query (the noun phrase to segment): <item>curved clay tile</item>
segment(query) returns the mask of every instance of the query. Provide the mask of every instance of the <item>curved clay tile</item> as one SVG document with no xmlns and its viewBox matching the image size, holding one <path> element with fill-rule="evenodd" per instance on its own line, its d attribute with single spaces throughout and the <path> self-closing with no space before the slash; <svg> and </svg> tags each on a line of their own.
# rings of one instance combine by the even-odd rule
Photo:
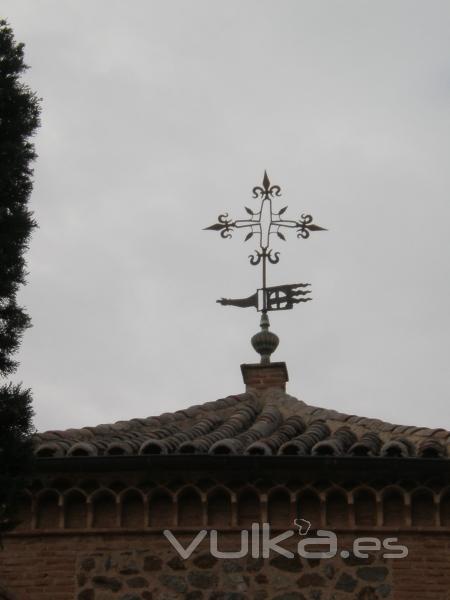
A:
<svg viewBox="0 0 450 600">
<path fill-rule="evenodd" d="M 96 456 L 134 455 L 138 453 L 187 454 L 216 453 L 262 455 L 332 455 L 375 456 L 447 458 L 450 454 L 450 432 L 442 429 L 432 429 L 398 425 L 307 405 L 279 389 L 266 394 L 246 393 L 192 406 L 176 412 L 91 427 L 39 433 L 32 437 L 37 457 Z M 305 429 L 304 420 L 310 423 Z"/>
<path fill-rule="evenodd" d="M 109 444 L 106 449 L 105 453 L 110 456 L 131 455 L 135 453 L 135 446 L 131 444 L 127 441 L 114 441 Z"/>
<path fill-rule="evenodd" d="M 420 444 L 418 453 L 420 457 L 427 458 L 443 458 L 447 456 L 447 451 L 446 447 L 435 439 L 427 439 Z"/>
<path fill-rule="evenodd" d="M 371 432 L 367 432 L 362 436 L 360 440 L 356 441 L 350 448 L 348 452 L 350 455 L 357 456 L 378 456 L 381 448 L 382 442 L 380 438 L 377 433 Z"/>
<path fill-rule="evenodd" d="M 143 455 L 152 454 L 168 454 L 168 449 L 164 441 L 165 440 L 151 439 L 143 443 L 139 450 L 139 454 Z"/>
<path fill-rule="evenodd" d="M 212 432 L 192 441 L 182 444 L 179 449 L 179 453 L 208 453 L 212 447 L 220 441 L 228 439 L 238 435 L 242 432 L 249 428 L 254 421 L 259 411 L 259 406 L 244 405 L 230 416 L 225 422 Z"/>
<path fill-rule="evenodd" d="M 66 448 L 64 444 L 53 442 L 47 442 L 49 443 L 44 443 L 37 446 L 35 450 L 35 455 L 40 458 L 52 458 L 61 457 L 66 454 Z"/>
<path fill-rule="evenodd" d="M 335 433 L 327 439 L 319 442 L 313 447 L 311 453 L 316 456 L 340 456 L 346 454 L 346 452 L 356 440 L 356 436 L 348 426 L 344 426 L 335 431 Z"/>
<path fill-rule="evenodd" d="M 95 445 L 87 442 L 80 442 L 73 444 L 70 448 L 67 453 L 70 456 L 96 456 L 98 453 L 97 449 Z"/>
<path fill-rule="evenodd" d="M 330 430 L 327 424 L 322 420 L 316 420 L 309 424 L 305 432 L 293 439 L 282 445 L 279 451 L 279 454 L 284 455 L 309 455 L 312 449 L 316 444 L 330 435 Z"/>
<path fill-rule="evenodd" d="M 196 423 L 189 429 L 185 431 L 180 431 L 168 437 L 159 439 L 151 438 L 147 440 L 141 445 L 140 454 L 168 454 L 177 452 L 182 445 L 189 441 L 205 435 L 217 428 L 222 423 L 222 419 L 216 415 L 212 415 L 202 419 Z"/>
<path fill-rule="evenodd" d="M 398 438 L 390 440 L 383 445 L 380 452 L 381 456 L 388 457 L 399 457 L 406 458 L 410 457 L 415 456 L 415 448 L 413 443 L 409 440 L 403 437 Z"/>
<path fill-rule="evenodd" d="M 293 415 L 286 420 L 272 435 L 264 439 L 255 442 L 248 447 L 246 453 L 252 455 L 269 455 L 276 454 L 279 448 L 286 442 L 304 432 L 306 428 L 304 420 L 299 415 Z"/>
<path fill-rule="evenodd" d="M 270 436 L 277 428 L 282 421 L 282 416 L 280 411 L 276 406 L 268 405 L 259 415 L 253 425 L 242 433 L 232 438 L 225 439 L 217 442 L 212 446 L 209 452 L 212 454 L 243 454 L 248 446 L 261 438 Z"/>
<path fill-rule="evenodd" d="M 171 424 L 173 425 L 167 425 L 158 429 L 152 431 L 152 438 L 157 439 L 162 439 L 168 437 L 177 433 L 181 430 L 180 429 L 177 425 Z"/>
</svg>

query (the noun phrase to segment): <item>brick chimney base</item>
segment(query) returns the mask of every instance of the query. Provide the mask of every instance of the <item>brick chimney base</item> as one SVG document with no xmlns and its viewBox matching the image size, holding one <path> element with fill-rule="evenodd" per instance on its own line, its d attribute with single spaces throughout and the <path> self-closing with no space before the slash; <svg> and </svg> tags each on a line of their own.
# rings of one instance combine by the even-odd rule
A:
<svg viewBox="0 0 450 600">
<path fill-rule="evenodd" d="M 286 389 L 286 384 L 289 379 L 287 369 L 285 362 L 274 362 L 266 365 L 260 364 L 241 364 L 241 370 L 246 388 L 246 392 L 251 389 L 255 389 L 259 391 L 263 391 L 273 387 L 282 389 L 284 392 Z"/>
</svg>

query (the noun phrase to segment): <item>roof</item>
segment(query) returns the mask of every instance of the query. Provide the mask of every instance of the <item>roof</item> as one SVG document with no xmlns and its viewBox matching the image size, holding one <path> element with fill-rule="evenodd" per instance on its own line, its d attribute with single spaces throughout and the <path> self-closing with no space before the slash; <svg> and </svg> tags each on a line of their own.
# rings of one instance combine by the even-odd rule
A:
<svg viewBox="0 0 450 600">
<path fill-rule="evenodd" d="M 434 429 L 397 425 L 378 420 L 351 415 L 308 405 L 279 389 L 273 388 L 261 393 L 250 391 L 163 415 L 63 431 L 50 431 L 34 435 L 35 452 L 38 457 L 150 455 L 210 454 L 223 455 L 263 455 L 401 457 L 447 458 L 450 450 L 450 432 L 443 429 Z"/>
</svg>

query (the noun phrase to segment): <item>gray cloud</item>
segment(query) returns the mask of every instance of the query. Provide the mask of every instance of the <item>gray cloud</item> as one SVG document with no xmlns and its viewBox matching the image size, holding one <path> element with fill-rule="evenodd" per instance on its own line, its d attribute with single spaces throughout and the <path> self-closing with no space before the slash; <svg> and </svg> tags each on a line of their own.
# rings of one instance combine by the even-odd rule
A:
<svg viewBox="0 0 450 600">
<path fill-rule="evenodd" d="M 6 0 L 3 11 L 26 48 L 29 84 L 43 97 L 42 127 L 36 139 L 38 158 L 32 204 L 40 225 L 29 249 L 29 282 L 21 295 L 35 322 L 23 341 L 19 378 L 34 389 L 37 426 L 41 429 L 74 427 L 160 413 L 243 391 L 239 364 L 257 359 L 248 341 L 259 323 L 255 313 L 216 305 L 216 297 L 249 295 L 259 284 L 259 272 L 247 262 L 251 241 L 244 246 L 239 234 L 227 242 L 202 229 L 224 211 L 239 217 L 252 202 L 250 191 L 267 167 L 272 181 L 280 184 L 291 215 L 309 212 L 330 231 L 303 241 L 291 236 L 287 245 L 280 241 L 281 263 L 269 272 L 273 284 L 301 280 L 313 283 L 314 302 L 272 317 L 273 328 L 282 338 L 275 358 L 287 361 L 290 377 L 289 391 L 309 403 L 398 422 L 450 428 L 448 363 L 449 351 L 449 189 L 450 8 L 447 2 L 206 2 L 14 2 Z"/>
</svg>

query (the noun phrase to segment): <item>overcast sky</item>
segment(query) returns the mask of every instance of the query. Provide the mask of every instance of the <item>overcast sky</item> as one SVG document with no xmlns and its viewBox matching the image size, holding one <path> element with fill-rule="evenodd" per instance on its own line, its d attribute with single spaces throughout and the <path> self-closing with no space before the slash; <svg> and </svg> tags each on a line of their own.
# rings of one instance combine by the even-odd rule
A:
<svg viewBox="0 0 450 600">
<path fill-rule="evenodd" d="M 291 230 L 287 242 L 274 241 L 282 260 L 269 271 L 269 283 L 312 282 L 314 301 L 271 316 L 272 328 L 282 339 L 273 359 L 286 361 L 290 377 L 288 391 L 307 403 L 400 423 L 450 428 L 450 254 L 449 250 L 450 186 L 450 3 L 445 1 L 197 1 L 3 1 L 2 8 L 19 41 L 25 42 L 29 84 L 42 98 L 42 126 L 36 138 L 35 184 L 31 204 L 39 223 L 28 254 L 29 279 L 21 295 L 35 326 L 24 335 L 17 378 L 32 388 L 39 430 L 92 425 L 175 410 L 244 391 L 239 364 L 258 361 L 249 339 L 259 328 L 255 310 L 221 307 L 216 298 L 249 296 L 260 284 L 260 270 L 247 262 L 255 242 L 244 243 L 242 231 L 225 241 L 215 232 L 201 231 L 225 211 L 233 218 L 246 217 L 244 206 L 257 207 L 250 190 L 262 180 L 264 168 L 283 194 L 274 207 L 290 206 L 284 216 L 294 218 L 306 211 L 328 230 L 299 241 Z"/>
</svg>

